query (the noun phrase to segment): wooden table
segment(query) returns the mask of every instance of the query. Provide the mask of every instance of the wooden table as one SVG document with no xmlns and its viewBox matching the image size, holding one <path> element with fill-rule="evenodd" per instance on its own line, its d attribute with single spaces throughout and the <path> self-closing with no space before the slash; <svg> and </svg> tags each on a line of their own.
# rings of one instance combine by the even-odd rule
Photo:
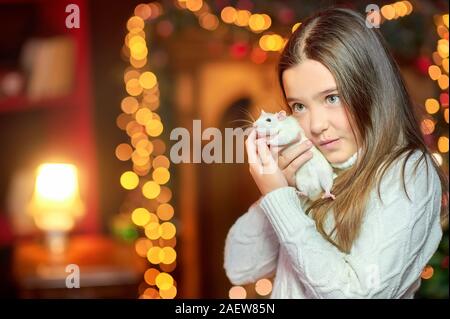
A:
<svg viewBox="0 0 450 319">
<path fill-rule="evenodd" d="M 145 259 L 137 255 L 132 244 L 121 243 L 102 236 L 79 236 L 70 237 L 66 253 L 58 258 L 52 257 L 42 242 L 34 241 L 24 241 L 16 243 L 13 259 L 13 269 L 14 279 L 19 291 L 19 297 L 24 298 L 138 298 L 138 285 L 143 281 L 143 275 L 148 263 Z M 79 267 L 80 275 L 80 288 L 67 288 L 66 278 L 74 273 L 65 268 L 72 263 Z"/>
</svg>

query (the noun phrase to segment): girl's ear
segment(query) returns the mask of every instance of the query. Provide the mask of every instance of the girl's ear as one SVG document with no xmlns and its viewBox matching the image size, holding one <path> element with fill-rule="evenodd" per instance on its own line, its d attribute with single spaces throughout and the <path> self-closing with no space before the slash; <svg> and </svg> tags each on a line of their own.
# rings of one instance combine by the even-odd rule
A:
<svg viewBox="0 0 450 319">
<path fill-rule="evenodd" d="M 261 114 L 264 115 L 267 113 L 263 110 L 261 110 Z"/>
<path fill-rule="evenodd" d="M 285 120 L 287 117 L 287 115 L 285 111 L 283 109 L 281 112 L 280 110 L 277 114 L 277 118 L 280 120 Z"/>
</svg>

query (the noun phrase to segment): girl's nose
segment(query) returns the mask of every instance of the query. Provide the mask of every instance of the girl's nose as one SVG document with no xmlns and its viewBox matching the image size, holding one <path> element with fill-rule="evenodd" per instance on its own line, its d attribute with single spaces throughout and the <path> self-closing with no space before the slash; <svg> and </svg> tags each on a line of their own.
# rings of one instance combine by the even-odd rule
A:
<svg viewBox="0 0 450 319">
<path fill-rule="evenodd" d="M 321 133 L 325 130 L 326 130 L 328 125 L 327 121 L 328 121 L 326 114 L 323 112 L 312 112 L 311 110 L 310 121 L 310 128 L 311 132 L 317 135 Z"/>
</svg>

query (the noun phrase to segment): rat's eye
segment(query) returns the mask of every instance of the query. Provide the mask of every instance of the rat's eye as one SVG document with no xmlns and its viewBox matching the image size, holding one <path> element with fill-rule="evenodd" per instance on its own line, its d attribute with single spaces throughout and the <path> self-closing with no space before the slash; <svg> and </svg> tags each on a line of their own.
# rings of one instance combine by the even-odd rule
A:
<svg viewBox="0 0 450 319">
<path fill-rule="evenodd" d="M 266 122 L 271 122 L 271 120 L 272 119 L 268 118 L 267 117 Z"/>
</svg>

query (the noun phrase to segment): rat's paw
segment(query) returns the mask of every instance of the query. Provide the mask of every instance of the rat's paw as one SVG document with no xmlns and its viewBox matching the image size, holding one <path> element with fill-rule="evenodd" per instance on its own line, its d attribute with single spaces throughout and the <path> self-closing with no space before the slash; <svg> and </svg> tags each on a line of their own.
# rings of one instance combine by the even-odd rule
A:
<svg viewBox="0 0 450 319">
<path fill-rule="evenodd" d="M 302 191 L 296 190 L 296 193 L 301 196 L 307 196 L 307 194 L 306 193 Z"/>
<path fill-rule="evenodd" d="M 333 198 L 331 199 L 335 200 L 335 195 L 334 195 L 329 192 L 325 192 L 325 194 L 321 197 L 322 199 L 327 198 Z"/>
</svg>

